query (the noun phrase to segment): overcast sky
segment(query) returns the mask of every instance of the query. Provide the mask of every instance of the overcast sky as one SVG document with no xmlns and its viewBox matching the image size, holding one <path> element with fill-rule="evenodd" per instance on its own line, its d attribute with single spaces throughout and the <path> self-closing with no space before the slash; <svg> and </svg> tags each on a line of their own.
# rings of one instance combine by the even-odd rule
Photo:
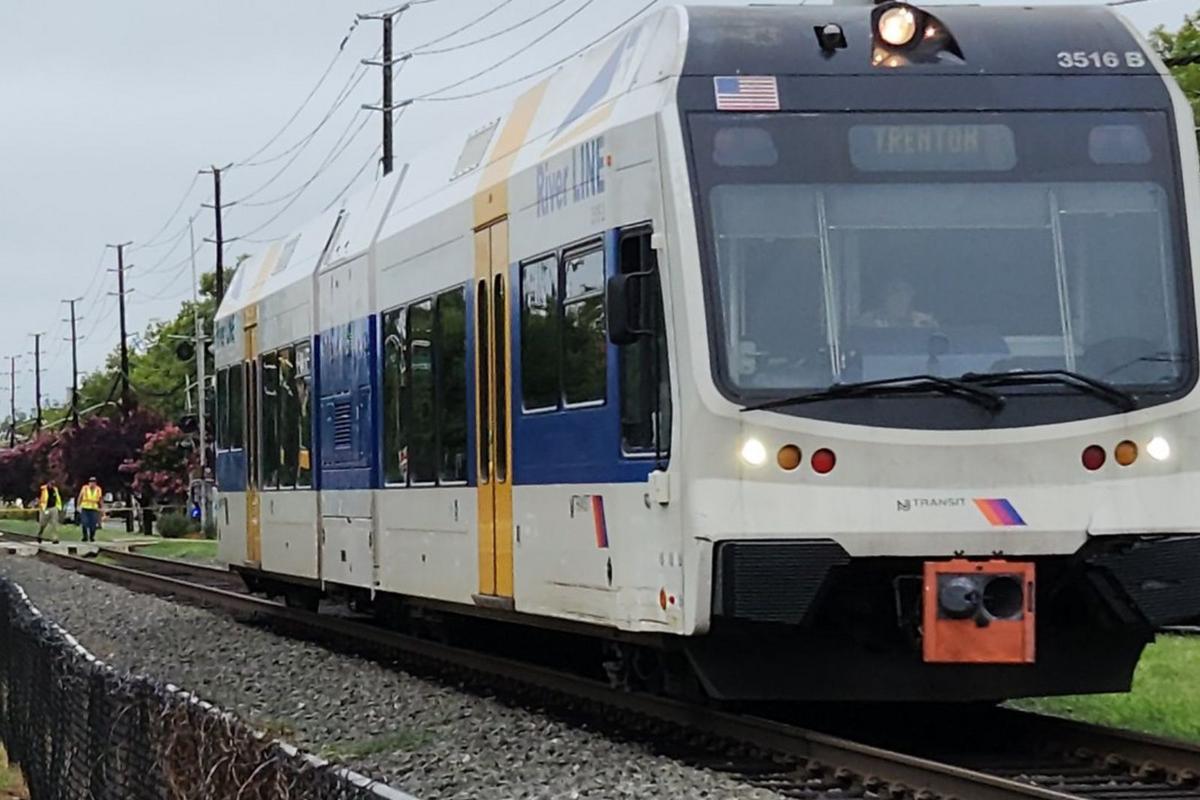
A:
<svg viewBox="0 0 1200 800">
<path fill-rule="evenodd" d="M 129 331 L 141 332 L 152 318 L 170 318 L 191 290 L 185 220 L 197 212 L 196 237 L 212 234 L 212 213 L 198 208 L 211 194 L 211 178 L 195 174 L 204 165 L 265 161 L 281 156 L 312 132 L 355 74 L 359 59 L 373 55 L 380 44 L 380 22 L 361 22 L 334 61 L 357 13 L 379 9 L 368 0 L 62 0 L 0 0 L 0 273 L 3 277 L 0 356 L 19 354 L 18 407 L 33 406 L 32 332 L 45 331 L 43 396 L 59 401 L 71 379 L 62 299 L 80 296 L 81 370 L 94 369 L 118 341 L 115 297 L 114 255 L 104 244 L 132 240 L 129 312 Z M 515 28 L 475 47 L 413 59 L 396 82 L 396 100 L 456 82 L 516 52 L 520 55 L 463 86 L 462 91 L 484 88 L 557 61 L 646 5 L 644 0 L 420 0 L 397 22 L 396 53 L 438 38 L 493 10 L 485 20 L 435 47 L 444 48 Z M 272 163 L 233 168 L 224 183 L 223 200 L 246 200 L 225 213 L 226 236 L 278 237 L 325 207 L 367 163 L 379 141 L 379 121 L 372 118 L 357 137 L 360 104 L 378 101 L 380 78 L 372 70 L 305 147 Z M 410 153 L 437 136 L 461 136 L 467 125 L 488 119 L 516 89 L 473 100 L 415 106 L 397 127 L 398 153 Z M 1198 0 L 1147 0 L 1121 9 L 1145 32 L 1159 23 L 1175 29 Z M 259 154 L 301 104 L 333 60 L 330 74 L 297 120 Z M 294 194 L 334 151 L 340 153 L 300 195 Z M 213 247 L 206 246 L 197 254 L 201 270 L 213 268 Z M 231 255 L 256 249 L 249 241 L 231 246 Z M 694 0 L 697 5 L 727 4 L 738 0 Z"/>
</svg>

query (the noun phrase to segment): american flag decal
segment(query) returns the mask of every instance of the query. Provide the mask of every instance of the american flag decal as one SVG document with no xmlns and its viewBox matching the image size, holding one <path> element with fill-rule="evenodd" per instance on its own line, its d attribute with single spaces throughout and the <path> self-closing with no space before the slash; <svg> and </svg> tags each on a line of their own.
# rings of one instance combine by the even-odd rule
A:
<svg viewBox="0 0 1200 800">
<path fill-rule="evenodd" d="M 715 97 L 717 110 L 732 111 L 779 111 L 780 107 L 777 79 L 773 76 L 728 76 L 714 78 Z"/>
</svg>

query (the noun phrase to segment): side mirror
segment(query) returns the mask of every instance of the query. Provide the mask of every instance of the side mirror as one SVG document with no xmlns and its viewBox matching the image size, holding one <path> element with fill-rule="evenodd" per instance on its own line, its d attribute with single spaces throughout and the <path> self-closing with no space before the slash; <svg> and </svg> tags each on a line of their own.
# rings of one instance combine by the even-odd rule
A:
<svg viewBox="0 0 1200 800">
<path fill-rule="evenodd" d="M 608 338 L 611 343 L 618 346 L 632 344 L 642 337 L 653 335 L 653 331 L 643 325 L 647 316 L 645 304 L 647 293 L 645 289 L 654 275 L 651 271 L 615 275 L 609 278 L 606 285 L 606 309 L 608 324 Z"/>
</svg>

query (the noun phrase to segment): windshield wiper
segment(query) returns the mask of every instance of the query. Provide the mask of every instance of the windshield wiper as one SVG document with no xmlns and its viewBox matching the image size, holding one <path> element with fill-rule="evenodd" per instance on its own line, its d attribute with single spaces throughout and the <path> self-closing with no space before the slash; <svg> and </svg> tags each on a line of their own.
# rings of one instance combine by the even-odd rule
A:
<svg viewBox="0 0 1200 800">
<path fill-rule="evenodd" d="M 1107 382 L 1070 370 L 1032 370 L 1028 371 L 982 373 L 965 373 L 957 379 L 963 383 L 980 387 L 994 387 L 1020 385 L 1045 385 L 1054 384 L 1068 386 L 1083 391 L 1108 402 L 1125 412 L 1134 410 L 1139 405 L 1135 396 Z"/>
<path fill-rule="evenodd" d="M 978 405 L 995 414 L 1006 404 L 1003 395 L 982 387 L 968 384 L 960 380 L 930 375 L 909 376 L 851 383 L 836 383 L 825 389 L 761 402 L 745 406 L 741 411 L 767 410 L 789 406 L 838 399 L 878 397 L 890 395 L 911 394 L 934 392 L 962 398 Z"/>
</svg>

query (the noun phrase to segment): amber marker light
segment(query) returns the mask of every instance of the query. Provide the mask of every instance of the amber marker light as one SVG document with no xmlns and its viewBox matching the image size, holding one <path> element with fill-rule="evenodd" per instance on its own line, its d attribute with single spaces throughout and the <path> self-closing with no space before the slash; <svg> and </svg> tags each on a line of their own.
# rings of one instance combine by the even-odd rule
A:
<svg viewBox="0 0 1200 800">
<path fill-rule="evenodd" d="M 1133 442 L 1128 440 L 1124 440 L 1117 445 L 1114 452 L 1114 457 L 1117 463 L 1122 466 L 1130 466 L 1137 460 L 1138 454 L 1138 446 Z"/>
<path fill-rule="evenodd" d="M 798 468 L 802 461 L 802 452 L 798 446 L 792 444 L 788 444 L 780 448 L 777 455 L 777 462 L 781 469 L 788 471 L 793 471 Z"/>
</svg>

